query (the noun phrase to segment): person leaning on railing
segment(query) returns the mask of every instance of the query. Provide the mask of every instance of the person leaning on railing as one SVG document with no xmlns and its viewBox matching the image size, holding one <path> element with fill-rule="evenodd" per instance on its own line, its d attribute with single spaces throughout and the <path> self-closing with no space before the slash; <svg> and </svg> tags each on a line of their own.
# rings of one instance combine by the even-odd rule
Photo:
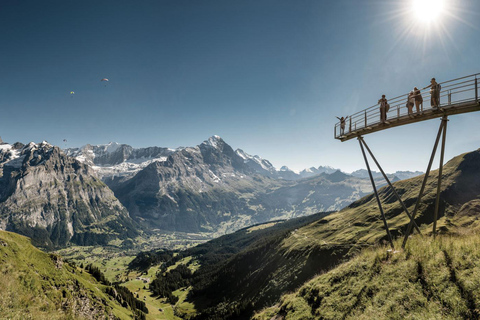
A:
<svg viewBox="0 0 480 320">
<path fill-rule="evenodd" d="M 423 109 L 423 98 L 421 94 L 421 91 L 416 87 L 415 86 L 413 90 L 414 94 L 414 98 L 416 110 L 416 113 L 420 113 L 420 105 L 422 105 L 422 111 Z"/>
<path fill-rule="evenodd" d="M 431 84 L 422 89 L 422 90 L 430 87 L 431 88 L 430 92 L 431 98 L 431 107 L 434 108 L 438 108 L 440 104 L 440 95 L 441 85 L 436 82 L 435 78 L 432 78 L 431 80 Z"/>
</svg>

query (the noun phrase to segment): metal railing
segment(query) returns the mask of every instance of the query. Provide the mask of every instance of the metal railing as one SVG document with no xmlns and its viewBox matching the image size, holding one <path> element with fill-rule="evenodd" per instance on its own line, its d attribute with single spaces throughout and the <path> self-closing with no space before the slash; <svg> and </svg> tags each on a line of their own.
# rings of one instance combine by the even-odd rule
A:
<svg viewBox="0 0 480 320">
<path fill-rule="evenodd" d="M 441 85 L 440 98 L 440 108 L 460 103 L 471 102 L 479 102 L 478 91 L 478 85 L 480 73 L 471 75 L 439 83 Z M 367 129 L 373 126 L 377 126 L 382 123 L 381 118 L 380 106 L 378 102 L 377 104 L 356 113 L 346 118 L 344 130 L 341 130 L 341 122 L 336 123 L 334 129 L 334 137 L 338 139 L 361 130 Z M 431 103 L 431 90 L 429 87 L 420 89 L 420 93 L 423 99 L 423 103 L 419 108 L 419 113 L 417 113 L 415 105 L 412 108 L 414 112 L 410 113 L 407 107 L 407 102 L 409 97 L 409 93 L 389 99 L 387 98 L 390 107 L 386 115 L 386 121 L 410 117 L 414 117 L 427 111 L 432 110 Z"/>
</svg>

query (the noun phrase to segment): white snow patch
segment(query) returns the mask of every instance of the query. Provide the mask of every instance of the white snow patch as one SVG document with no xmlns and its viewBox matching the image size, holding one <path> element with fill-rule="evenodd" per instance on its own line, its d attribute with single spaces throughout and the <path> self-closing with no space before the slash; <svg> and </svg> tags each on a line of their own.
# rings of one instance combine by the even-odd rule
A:
<svg viewBox="0 0 480 320">
<path fill-rule="evenodd" d="M 171 195 L 167 194 L 165 195 L 175 203 L 178 203 L 176 201 Z"/>
<path fill-rule="evenodd" d="M 217 183 L 221 181 L 221 179 L 210 170 L 209 171 L 209 172 L 213 178 L 215 183 L 216 181 Z"/>
<path fill-rule="evenodd" d="M 121 145 L 119 143 L 115 142 L 111 142 L 106 145 L 105 144 L 105 148 L 104 150 L 108 153 L 112 153 L 116 151 Z"/>
<path fill-rule="evenodd" d="M 214 135 L 204 142 L 205 143 L 215 148 L 218 148 L 218 143 L 221 139 L 221 137 L 217 135 Z"/>
<path fill-rule="evenodd" d="M 148 158 L 148 160 L 142 159 L 134 159 L 127 161 L 121 163 L 113 166 L 92 166 L 93 169 L 99 174 L 103 176 L 122 176 L 134 174 L 143 169 L 152 163 L 157 162 L 165 162 L 167 159 L 167 157 L 161 157 L 157 158 Z M 82 157 L 77 157 L 77 160 L 81 161 L 83 160 L 78 159 Z"/>
<path fill-rule="evenodd" d="M 8 151 L 8 150 L 12 149 L 12 146 L 9 144 L 3 144 L 5 145 L 0 145 L 0 150 Z"/>
</svg>

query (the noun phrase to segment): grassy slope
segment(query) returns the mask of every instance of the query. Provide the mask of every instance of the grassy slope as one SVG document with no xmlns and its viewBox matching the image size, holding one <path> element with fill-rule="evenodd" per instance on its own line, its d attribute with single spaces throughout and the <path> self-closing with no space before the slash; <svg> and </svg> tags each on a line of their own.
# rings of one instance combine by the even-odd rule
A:
<svg viewBox="0 0 480 320">
<path fill-rule="evenodd" d="M 105 318 L 111 315 L 123 319 L 131 319 L 131 312 L 122 307 L 103 292 L 104 286 L 100 284 L 87 273 L 62 261 L 58 256 L 45 253 L 32 246 L 28 238 L 9 232 L 0 231 L 0 292 L 2 292 L 2 299 L 0 299 L 0 316 L 10 319 L 78 319 Z"/>
<path fill-rule="evenodd" d="M 438 242 L 431 242 L 430 237 L 412 238 L 405 252 L 386 258 L 386 248 L 366 252 L 348 263 L 312 281 L 295 294 L 283 298 L 280 306 L 266 311 L 256 318 L 261 319 L 276 316 L 280 319 L 288 314 L 288 319 L 328 318 L 332 319 L 348 317 L 383 318 L 386 314 L 393 318 L 403 318 L 418 311 L 416 318 L 421 318 L 420 313 L 425 314 L 424 318 L 463 318 L 468 314 L 470 318 L 479 316 L 474 309 L 480 307 L 475 297 L 480 295 L 469 277 L 477 272 L 478 255 L 472 251 L 480 240 L 478 236 L 467 235 L 479 229 L 480 191 L 480 154 L 479 150 L 453 158 L 445 167 L 442 184 L 439 229 L 443 234 L 457 234 L 456 238 L 443 238 Z M 384 243 L 386 237 L 374 196 L 370 195 L 354 203 L 347 208 L 297 230 L 283 241 L 282 246 L 287 254 L 317 248 L 345 248 L 349 250 L 347 258 L 355 256 L 362 248 Z M 438 172 L 433 170 L 428 181 L 417 219 L 423 233 L 427 235 L 431 233 Z M 393 235 L 401 235 L 408 220 L 391 192 L 384 187 L 379 194 Z M 393 184 L 412 213 L 423 176 L 397 182 Z M 400 248 L 401 243 L 397 241 L 395 247 Z M 428 308 L 433 314 L 426 314 Z M 470 276 L 462 278 L 464 273 Z"/>
<path fill-rule="evenodd" d="M 223 266 L 210 275 L 210 283 L 204 284 L 202 288 L 194 287 L 193 292 L 199 293 L 191 297 L 205 318 L 219 317 L 218 308 L 219 299 L 225 299 L 226 310 L 224 314 L 238 311 L 240 303 L 252 303 L 240 308 L 240 313 L 246 318 L 250 313 L 249 309 L 257 310 L 277 300 L 279 292 L 285 293 L 297 287 L 316 274 L 326 271 L 343 260 L 353 257 L 364 248 L 385 242 L 386 235 L 374 195 L 369 195 L 355 202 L 340 212 L 334 213 L 289 233 L 279 242 L 273 242 L 243 251 L 228 259 Z M 442 185 L 439 229 L 444 233 L 456 225 L 467 225 L 472 223 L 472 218 L 476 212 L 480 212 L 480 201 L 476 199 L 480 194 L 480 150 L 454 157 L 444 166 L 443 181 Z M 379 192 L 392 234 L 397 237 L 403 233 L 409 220 L 389 188 L 381 188 Z M 416 220 L 419 225 L 428 226 L 432 223 L 438 171 L 432 171 L 428 180 Z M 410 211 L 413 211 L 423 177 L 419 176 L 411 179 L 395 182 L 395 187 Z M 424 228 L 423 233 L 428 234 L 431 229 Z M 459 212 L 464 212 L 461 218 Z"/>
<path fill-rule="evenodd" d="M 381 242 L 386 240 L 386 235 L 374 195 L 372 194 L 353 203 L 343 210 L 328 216 L 323 219 L 298 230 L 289 237 L 284 240 L 283 246 L 286 251 L 299 250 L 314 247 L 350 247 L 351 254 L 357 252 L 360 248 Z M 446 231 L 449 227 L 449 221 L 460 211 L 470 209 L 474 211 L 480 207 L 475 205 L 476 199 L 480 194 L 480 150 L 458 156 L 449 161 L 444 167 L 441 195 L 440 216 L 448 217 L 440 230 Z M 387 187 L 379 189 L 379 194 L 391 233 L 395 236 L 401 235 L 405 230 L 409 220 L 394 195 Z M 438 175 L 438 170 L 431 172 L 416 218 L 417 224 L 430 224 L 433 220 L 433 215 Z M 409 210 L 413 211 L 424 175 L 421 176 L 396 182 L 394 186 Z M 466 217 L 465 223 L 469 223 L 470 219 Z"/>
<path fill-rule="evenodd" d="M 365 250 L 362 254 L 332 270 L 311 280 L 294 293 L 283 296 L 279 304 L 263 311 L 255 316 L 255 320 L 272 319 L 301 320 L 312 319 L 470 319 L 480 317 L 480 253 L 477 249 L 480 245 L 480 234 L 457 236 L 441 236 L 435 241 L 431 238 L 413 237 L 403 252 L 392 253 L 387 251 L 387 247 Z"/>
</svg>

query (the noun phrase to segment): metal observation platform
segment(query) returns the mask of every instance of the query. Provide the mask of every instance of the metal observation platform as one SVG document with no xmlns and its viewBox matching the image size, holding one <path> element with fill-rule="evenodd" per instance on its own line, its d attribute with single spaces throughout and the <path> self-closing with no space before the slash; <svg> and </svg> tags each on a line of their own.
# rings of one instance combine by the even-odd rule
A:
<svg viewBox="0 0 480 320">
<path fill-rule="evenodd" d="M 448 116 L 458 114 L 480 111 L 480 102 L 478 94 L 478 85 L 480 73 L 467 76 L 439 83 L 441 87 L 437 102 L 432 102 L 432 89 L 427 87 L 419 90 L 424 103 L 418 106 L 418 112 L 416 106 L 408 108 L 408 100 L 413 97 L 409 93 L 388 100 L 389 107 L 382 115 L 382 109 L 379 103 L 345 118 L 334 126 L 334 138 L 343 142 L 355 138 L 359 141 L 360 146 L 366 165 L 390 245 L 395 250 L 393 242 L 373 178 L 369 163 L 365 152 L 365 148 L 375 163 L 410 220 L 402 245 L 403 249 L 413 228 L 420 234 L 420 230 L 414 220 L 422 198 L 426 184 L 441 136 L 442 138 L 441 151 L 433 225 L 433 236 L 436 237 L 436 224 L 438 216 L 446 134 Z M 441 117 L 441 122 L 423 181 L 413 212 L 410 213 L 393 186 L 363 138 L 364 135 L 395 127 L 432 119 Z"/>
</svg>

